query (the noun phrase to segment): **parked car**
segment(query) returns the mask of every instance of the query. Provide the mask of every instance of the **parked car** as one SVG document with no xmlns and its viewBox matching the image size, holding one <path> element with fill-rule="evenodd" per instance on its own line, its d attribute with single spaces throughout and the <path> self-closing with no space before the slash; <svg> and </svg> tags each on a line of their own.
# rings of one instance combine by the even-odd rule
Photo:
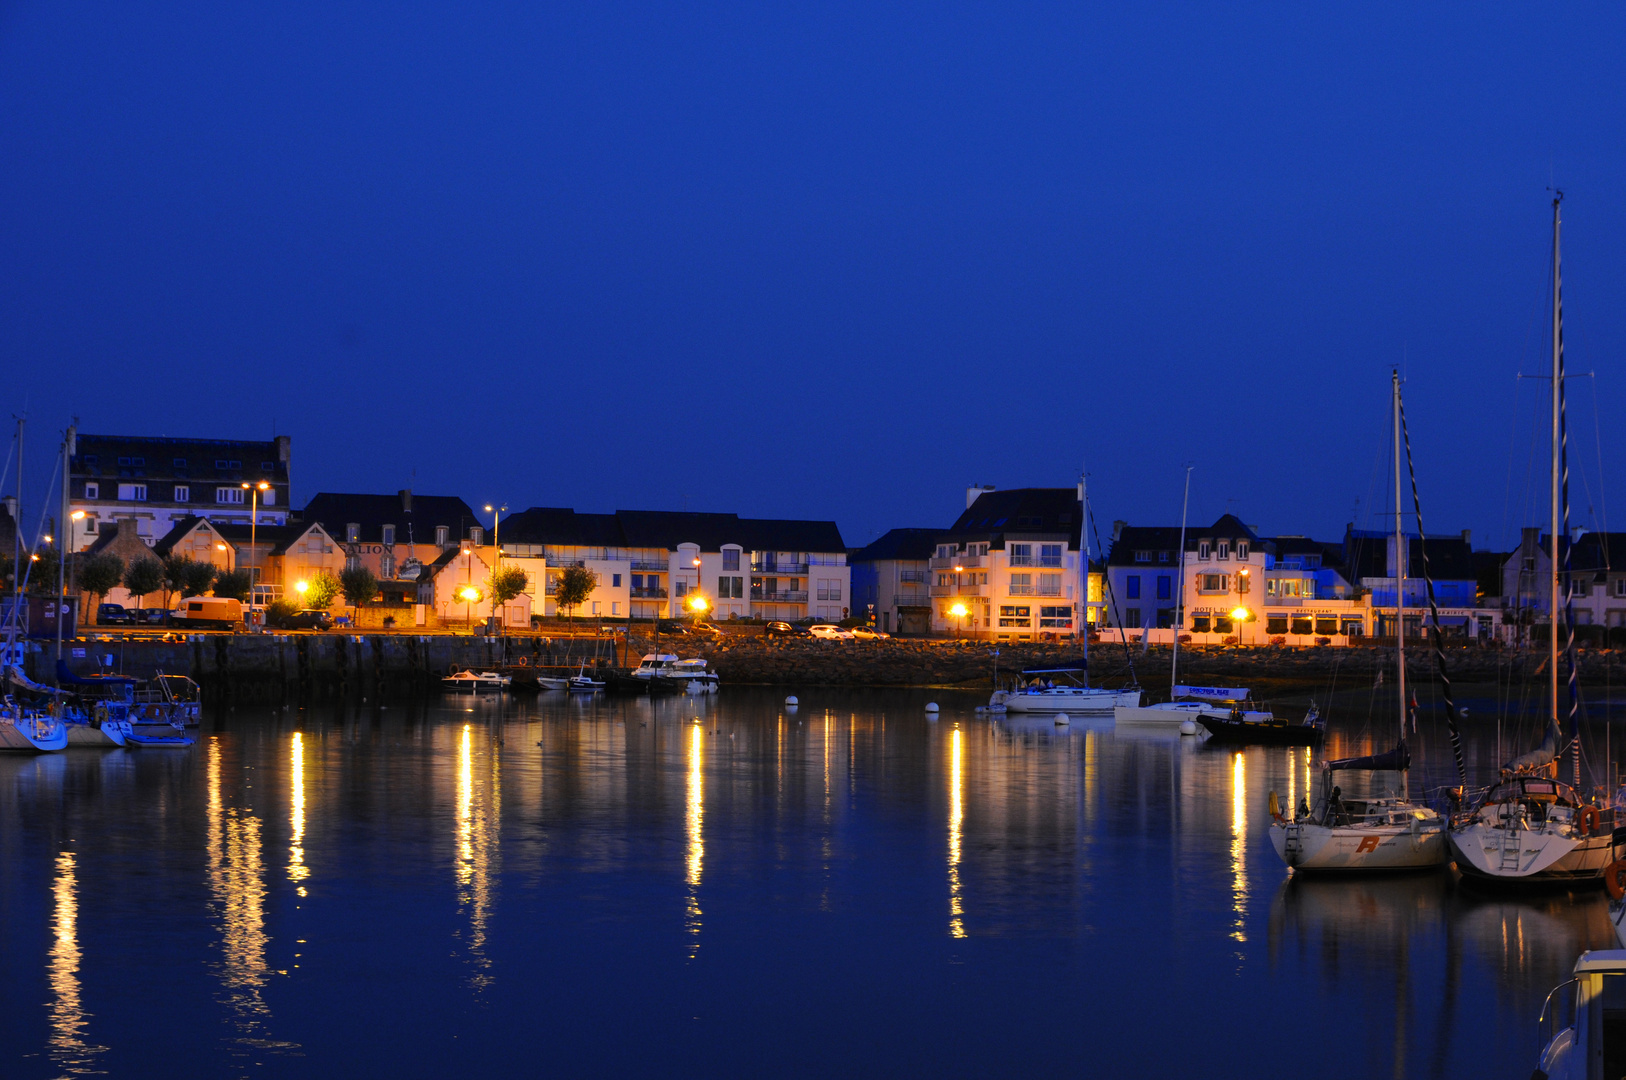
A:
<svg viewBox="0 0 1626 1080">
<path fill-rule="evenodd" d="M 813 637 L 823 640 L 853 640 L 854 635 L 852 631 L 830 624 L 814 624 L 808 628 L 809 632 Z"/>
<path fill-rule="evenodd" d="M 333 618 L 328 612 L 318 609 L 304 609 L 281 617 L 276 623 L 276 628 L 292 630 L 327 630 L 333 627 Z"/>
<path fill-rule="evenodd" d="M 131 613 L 134 622 L 144 625 L 161 625 L 167 623 L 170 619 L 171 612 L 165 608 L 143 608 Z"/>
<path fill-rule="evenodd" d="M 872 626 L 856 626 L 851 629 L 852 636 L 859 640 L 879 640 L 888 639 L 891 635 Z"/>
<path fill-rule="evenodd" d="M 770 621 L 764 625 L 763 632 L 765 637 L 800 637 L 809 635 L 808 628 L 781 621 Z"/>
<path fill-rule="evenodd" d="M 97 613 L 97 622 L 101 625 L 127 624 L 133 621 L 130 613 L 124 606 L 114 603 L 103 603 L 98 606 Z"/>
</svg>

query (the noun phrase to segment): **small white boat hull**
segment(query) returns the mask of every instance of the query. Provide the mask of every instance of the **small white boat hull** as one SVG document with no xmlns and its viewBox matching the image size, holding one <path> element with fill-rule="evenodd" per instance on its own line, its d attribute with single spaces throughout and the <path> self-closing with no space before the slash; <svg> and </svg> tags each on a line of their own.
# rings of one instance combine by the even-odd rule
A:
<svg viewBox="0 0 1626 1080">
<path fill-rule="evenodd" d="M 1117 723 L 1177 726 L 1188 721 L 1194 722 L 1204 713 L 1216 716 L 1229 716 L 1228 711 L 1196 702 L 1168 702 L 1145 706 L 1119 706 L 1114 709 L 1114 717 Z"/>
<path fill-rule="evenodd" d="M 128 721 L 113 721 L 109 720 L 97 725 L 85 723 L 66 723 L 67 740 L 68 746 L 103 748 L 125 746 L 132 729 Z"/>
<path fill-rule="evenodd" d="M 59 751 L 67 747 L 66 725 L 59 719 L 52 717 L 27 717 L 17 718 L 9 717 L 0 718 L 0 752 L 31 753 Z"/>
<path fill-rule="evenodd" d="M 538 677 L 538 685 L 545 690 L 565 690 L 568 686 L 568 679 L 551 677 Z"/>
<path fill-rule="evenodd" d="M 1497 827 L 1481 821 L 1449 833 L 1451 852 L 1458 868 L 1464 875 L 1487 881 L 1530 882 L 1598 879 L 1614 858 L 1614 848 L 1609 833 L 1579 838 L 1562 830 Z"/>
<path fill-rule="evenodd" d="M 1304 871 L 1352 871 L 1387 872 L 1436 868 L 1447 862 L 1448 847 L 1447 834 L 1442 818 L 1431 816 L 1422 820 L 1414 818 L 1407 824 L 1355 825 L 1324 826 L 1312 822 L 1273 822 L 1269 831 L 1271 842 L 1277 853 L 1289 867 Z"/>
<path fill-rule="evenodd" d="M 1115 690 L 1074 687 L 1004 692 L 1002 701 L 989 704 L 1003 704 L 1009 713 L 1067 713 L 1094 714 L 1113 713 L 1118 707 L 1138 707 L 1142 697 L 1141 691 Z"/>
</svg>

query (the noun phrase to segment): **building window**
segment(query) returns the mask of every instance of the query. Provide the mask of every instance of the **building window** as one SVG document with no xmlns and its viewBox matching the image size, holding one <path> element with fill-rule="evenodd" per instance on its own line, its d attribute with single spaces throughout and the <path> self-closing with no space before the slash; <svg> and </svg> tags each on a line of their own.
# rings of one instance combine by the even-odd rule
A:
<svg viewBox="0 0 1626 1080">
<path fill-rule="evenodd" d="M 353 523 L 347 523 L 345 537 L 347 543 L 355 543 L 359 542 L 360 524 L 351 522 Z"/>
<path fill-rule="evenodd" d="M 1536 561 L 1534 557 L 1524 557 L 1521 562 L 1521 570 L 1525 573 L 1533 573 L 1535 569 L 1535 563 Z"/>
<path fill-rule="evenodd" d="M 1057 573 L 1040 573 L 1038 577 L 1037 595 L 1044 596 L 1061 596 L 1061 575 Z"/>
<path fill-rule="evenodd" d="M 84 497 L 88 500 L 93 500 L 99 498 L 99 485 L 94 482 L 87 482 L 84 487 Z"/>
<path fill-rule="evenodd" d="M 1141 619 L 1141 609 L 1138 607 L 1125 608 L 1123 614 L 1124 615 L 1123 624 L 1127 628 L 1140 628 L 1142 624 Z"/>
<path fill-rule="evenodd" d="M 722 569 L 726 571 L 738 571 L 740 567 L 740 550 L 731 548 L 722 550 Z"/>
<path fill-rule="evenodd" d="M 680 579 L 673 582 L 673 591 L 674 597 L 680 598 L 685 596 L 689 590 L 689 583 L 684 579 Z"/>
<path fill-rule="evenodd" d="M 1039 565 L 1047 567 L 1058 567 L 1062 565 L 1062 544 L 1042 544 L 1040 548 Z"/>
<path fill-rule="evenodd" d="M 1071 627 L 1072 623 L 1071 619 L 1072 613 L 1071 608 L 1063 606 L 1046 606 L 1039 609 L 1040 620 L 1039 625 L 1041 629 L 1066 629 Z"/>
<path fill-rule="evenodd" d="M 396 541 L 396 526 L 392 524 L 387 524 L 382 526 L 381 533 L 381 541 L 384 546 L 393 546 Z"/>
<path fill-rule="evenodd" d="M 1228 541 L 1221 541 L 1216 544 L 1216 558 L 1220 560 L 1228 560 L 1230 556 L 1230 545 Z"/>
<path fill-rule="evenodd" d="M 1161 563 L 1166 564 L 1170 562 L 1170 552 L 1166 551 L 1158 551 L 1158 562 Z"/>
<path fill-rule="evenodd" d="M 435 542 L 436 546 L 444 547 L 448 545 L 449 541 L 449 526 L 435 526 Z"/>
<path fill-rule="evenodd" d="M 611 602 L 611 616 L 617 616 L 621 615 L 619 602 Z"/>
<path fill-rule="evenodd" d="M 1271 635 L 1285 635 L 1288 630 L 1288 619 L 1286 615 L 1268 615 L 1266 621 L 1266 634 Z"/>
<path fill-rule="evenodd" d="M 383 554 L 380 560 L 380 576 L 385 579 L 391 579 L 395 578 L 395 561 L 393 556 L 389 554 Z"/>
<path fill-rule="evenodd" d="M 271 506 L 276 504 L 276 493 L 275 488 L 269 488 L 261 494 L 259 501 L 262 506 Z"/>
<path fill-rule="evenodd" d="M 999 609 L 999 626 L 1027 628 L 1031 627 L 1031 608 L 1027 606 L 1002 605 Z"/>
<path fill-rule="evenodd" d="M 1134 552 L 1134 561 L 1137 563 L 1147 563 L 1151 562 L 1151 552 L 1138 550 Z"/>
<path fill-rule="evenodd" d="M 1315 619 L 1315 633 L 1319 636 L 1332 636 L 1338 634 L 1338 620 L 1336 616 L 1328 617 L 1318 615 Z"/>
<path fill-rule="evenodd" d="M 1008 592 L 1011 595 L 1032 595 L 1032 575 L 1028 573 L 1011 573 Z"/>
<path fill-rule="evenodd" d="M 173 501 L 180 503 L 184 503 L 190 501 L 190 491 L 189 486 L 183 485 L 176 485 L 173 490 Z"/>
<path fill-rule="evenodd" d="M 946 587 L 952 584 L 951 575 L 944 573 L 937 573 L 937 587 Z"/>
<path fill-rule="evenodd" d="M 1585 580 L 1572 577 L 1570 583 L 1570 595 L 1583 597 L 1589 595 L 1590 589 L 1590 583 Z"/>
<path fill-rule="evenodd" d="M 618 573 L 616 574 L 612 574 L 612 587 L 618 588 L 621 587 L 622 581 L 622 575 Z"/>
<path fill-rule="evenodd" d="M 1615 581 L 1615 596 L 1626 596 L 1626 578 L 1617 578 Z"/>
<path fill-rule="evenodd" d="M 1009 565 L 1014 566 L 1029 566 L 1033 564 L 1031 544 L 1010 544 L 1009 549 Z"/>
<path fill-rule="evenodd" d="M 97 533 L 97 520 L 93 517 L 87 517 L 84 521 L 84 531 L 88 534 L 93 535 Z"/>
<path fill-rule="evenodd" d="M 217 487 L 216 492 L 216 504 L 228 504 L 241 505 L 244 501 L 245 491 L 241 487 L 235 486 Z"/>
<path fill-rule="evenodd" d="M 147 486 L 143 484 L 119 484 L 118 489 L 118 497 L 120 501 L 147 501 Z"/>
<path fill-rule="evenodd" d="M 483 543 L 483 528 L 479 526 L 470 527 L 469 534 L 469 538 L 471 543 L 477 546 Z"/>
<path fill-rule="evenodd" d="M 1210 616 L 1206 614 L 1194 614 L 1191 623 L 1191 628 L 1193 632 L 1200 632 L 1205 633 L 1210 631 Z"/>
<path fill-rule="evenodd" d="M 1157 579 L 1157 600 L 1168 600 L 1172 599 L 1172 579 L 1166 575 L 1160 575 Z"/>
<path fill-rule="evenodd" d="M 1126 598 L 1131 599 L 1139 599 L 1141 596 L 1141 580 L 1140 575 L 1128 575 L 1126 579 Z"/>
<path fill-rule="evenodd" d="M 1210 546 L 1207 541 L 1199 542 L 1198 549 L 1198 556 L 1200 561 L 1207 561 L 1210 557 Z"/>
<path fill-rule="evenodd" d="M 1199 579 L 1199 592 L 1226 592 L 1226 575 L 1220 574 L 1200 574 Z"/>
<path fill-rule="evenodd" d="M 1237 556 L 1239 560 L 1246 561 L 1249 557 L 1249 545 L 1246 541 L 1238 542 L 1237 549 Z"/>
</svg>

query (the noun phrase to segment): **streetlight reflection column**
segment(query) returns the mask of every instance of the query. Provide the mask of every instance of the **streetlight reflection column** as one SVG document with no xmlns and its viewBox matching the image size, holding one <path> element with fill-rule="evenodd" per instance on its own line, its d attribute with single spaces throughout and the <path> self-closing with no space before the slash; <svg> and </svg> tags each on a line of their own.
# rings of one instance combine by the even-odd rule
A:
<svg viewBox="0 0 1626 1080">
<path fill-rule="evenodd" d="M 701 883 L 704 855 L 703 825 L 704 809 L 704 726 L 697 719 L 691 726 L 687 749 L 686 804 L 685 818 L 687 843 L 686 860 L 686 882 L 689 891 L 685 926 L 690 936 L 690 959 L 694 958 L 698 949 L 702 914 L 698 901 L 698 890 Z"/>
<path fill-rule="evenodd" d="M 951 733 L 950 752 L 950 787 L 948 853 L 949 905 L 950 911 L 949 932 L 953 938 L 966 938 L 963 919 L 964 914 L 960 871 L 962 854 L 963 791 L 962 787 L 963 765 L 962 732 L 957 726 Z"/>
</svg>

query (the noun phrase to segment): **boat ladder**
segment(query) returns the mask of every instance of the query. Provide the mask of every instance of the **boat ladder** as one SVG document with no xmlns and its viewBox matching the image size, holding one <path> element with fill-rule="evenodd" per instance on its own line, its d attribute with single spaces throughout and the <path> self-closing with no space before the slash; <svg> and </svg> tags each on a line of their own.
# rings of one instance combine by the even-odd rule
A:
<svg viewBox="0 0 1626 1080">
<path fill-rule="evenodd" d="M 1515 826 L 1504 831 L 1502 837 L 1502 843 L 1500 853 L 1500 861 L 1498 869 L 1503 872 L 1518 872 L 1521 868 L 1522 838 L 1520 829 Z"/>
<path fill-rule="evenodd" d="M 1285 842 L 1284 846 L 1285 860 L 1290 865 L 1295 865 L 1298 858 L 1303 855 L 1302 826 L 1296 823 L 1285 826 Z"/>
</svg>

